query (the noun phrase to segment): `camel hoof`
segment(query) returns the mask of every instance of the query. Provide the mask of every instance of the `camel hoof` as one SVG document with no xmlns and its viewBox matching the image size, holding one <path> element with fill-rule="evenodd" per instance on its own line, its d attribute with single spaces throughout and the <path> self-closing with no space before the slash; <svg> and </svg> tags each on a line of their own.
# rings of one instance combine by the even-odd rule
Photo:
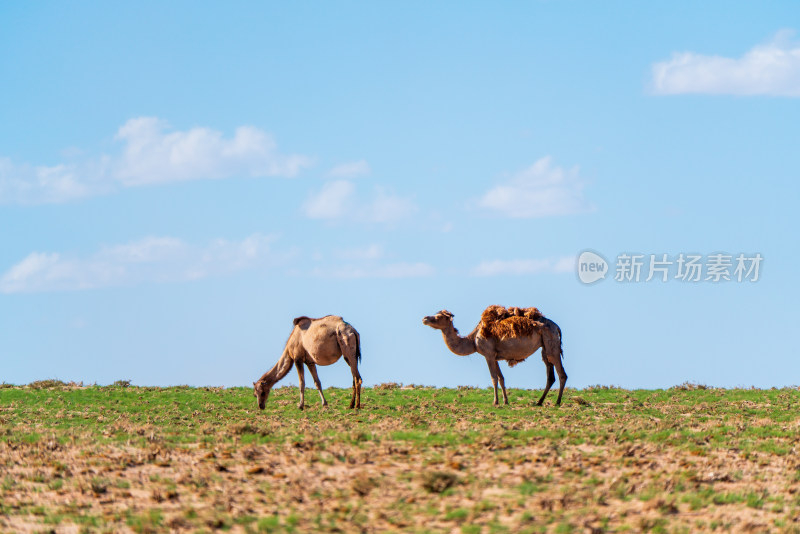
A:
<svg viewBox="0 0 800 534">
<path fill-rule="evenodd" d="M 543 401 L 540 401 L 536 403 L 536 406 L 540 406 L 539 407 L 543 406 Z"/>
<path fill-rule="evenodd" d="M 302 411 L 303 409 L 304 411 L 304 404 L 299 404 L 298 407 L 298 409 Z"/>
</svg>

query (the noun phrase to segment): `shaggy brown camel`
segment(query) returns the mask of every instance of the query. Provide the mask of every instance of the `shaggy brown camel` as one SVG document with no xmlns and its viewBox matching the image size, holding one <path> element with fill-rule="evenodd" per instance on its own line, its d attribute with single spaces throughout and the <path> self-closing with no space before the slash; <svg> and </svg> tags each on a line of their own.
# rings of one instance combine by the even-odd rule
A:
<svg viewBox="0 0 800 534">
<path fill-rule="evenodd" d="M 272 387 L 291 370 L 293 364 L 296 368 L 299 376 L 300 396 L 299 409 L 304 409 L 304 399 L 305 381 L 303 363 L 307 366 L 312 376 L 323 406 L 328 404 L 324 396 L 319 378 L 317 374 L 316 365 L 326 366 L 335 363 L 342 355 L 350 367 L 353 375 L 353 392 L 349 408 L 361 408 L 360 399 L 362 379 L 358 370 L 358 364 L 361 360 L 360 337 L 355 328 L 340 317 L 331 315 L 316 319 L 303 316 L 293 320 L 294 327 L 279 361 L 257 381 L 253 385 L 259 408 L 263 410 Z"/>
<path fill-rule="evenodd" d="M 488 365 L 494 390 L 494 406 L 499 405 L 498 394 L 498 379 L 502 390 L 504 404 L 509 404 L 503 376 L 497 362 L 506 360 L 510 367 L 519 364 L 542 347 L 542 358 L 547 368 L 547 378 L 546 387 L 537 405 L 542 405 L 550 389 L 555 382 L 554 370 L 558 373 L 560 384 L 556 405 L 560 405 L 567 377 L 562 364 L 563 353 L 560 329 L 556 323 L 544 317 L 534 308 L 521 309 L 517 308 L 506 309 L 501 307 L 489 306 L 482 317 L 499 319 L 504 323 L 500 329 L 506 337 L 501 337 L 495 333 L 497 326 L 483 321 L 466 337 L 461 337 L 453 324 L 453 314 L 445 309 L 434 315 L 423 318 L 423 324 L 442 331 L 445 342 L 450 351 L 459 356 L 466 356 L 477 352 L 484 356 Z M 522 317 L 529 317 L 532 321 L 522 321 Z M 504 310 L 498 316 L 497 310 Z"/>
</svg>

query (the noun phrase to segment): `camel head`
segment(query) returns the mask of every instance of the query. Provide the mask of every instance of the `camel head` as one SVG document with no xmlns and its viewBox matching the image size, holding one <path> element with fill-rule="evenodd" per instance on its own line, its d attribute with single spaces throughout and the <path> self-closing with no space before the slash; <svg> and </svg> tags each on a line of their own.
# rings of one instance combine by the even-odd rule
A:
<svg viewBox="0 0 800 534">
<path fill-rule="evenodd" d="M 265 409 L 265 404 L 270 392 L 272 386 L 263 381 L 253 382 L 254 388 L 254 395 L 257 399 L 259 409 Z"/>
<path fill-rule="evenodd" d="M 441 330 L 449 326 L 452 326 L 452 320 L 454 316 L 452 313 L 446 310 L 443 310 L 432 316 L 427 316 L 423 318 L 422 322 L 426 325 L 432 327 L 432 328 Z"/>
</svg>

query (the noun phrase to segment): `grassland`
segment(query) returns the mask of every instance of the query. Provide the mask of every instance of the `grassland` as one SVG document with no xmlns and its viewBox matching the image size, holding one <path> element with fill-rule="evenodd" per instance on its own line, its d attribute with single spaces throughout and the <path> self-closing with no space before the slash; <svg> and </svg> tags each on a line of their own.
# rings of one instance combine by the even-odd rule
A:
<svg viewBox="0 0 800 534">
<path fill-rule="evenodd" d="M 800 390 L 726 390 L 687 386 L 664 390 L 587 389 L 566 391 L 564 406 L 534 406 L 540 390 L 510 390 L 511 407 L 493 408 L 489 390 L 469 389 L 399 388 L 392 384 L 364 389 L 361 412 L 348 411 L 349 390 L 327 389 L 330 408 L 321 409 L 312 390 L 305 412 L 297 410 L 297 388 L 276 388 L 261 413 L 249 389 L 112 387 L 70 387 L 45 383 L 22 387 L 0 385 L 0 531 L 122 531 L 229 530 L 235 532 L 375 531 L 450 532 L 595 532 L 800 531 Z"/>
</svg>

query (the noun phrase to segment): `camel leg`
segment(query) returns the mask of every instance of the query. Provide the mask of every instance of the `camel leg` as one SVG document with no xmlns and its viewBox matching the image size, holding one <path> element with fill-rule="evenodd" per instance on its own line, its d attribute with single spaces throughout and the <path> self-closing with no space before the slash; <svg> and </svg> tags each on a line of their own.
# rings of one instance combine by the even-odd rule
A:
<svg viewBox="0 0 800 534">
<path fill-rule="evenodd" d="M 356 341 L 356 354 L 353 358 L 356 376 L 358 384 L 357 401 L 357 408 L 361 410 L 361 404 L 360 400 L 361 394 L 361 390 L 363 381 L 357 367 L 360 356 L 360 338 L 359 334 L 355 331 Z"/>
<path fill-rule="evenodd" d="M 319 393 L 322 404 L 323 407 L 328 406 L 328 404 L 324 396 L 320 381 L 317 372 L 315 364 L 311 363 L 306 363 L 307 366 L 312 376 L 315 385 Z"/>
<path fill-rule="evenodd" d="M 555 364 L 555 365 L 559 378 L 559 391 L 557 400 L 556 405 L 560 405 L 561 403 L 563 391 L 567 380 L 567 375 L 560 360 Z"/>
<path fill-rule="evenodd" d="M 494 406 L 499 406 L 498 391 L 498 368 L 496 360 L 487 358 L 486 360 L 490 371 L 491 379 L 493 387 L 494 396 L 493 403 Z"/>
<path fill-rule="evenodd" d="M 563 367 L 561 356 L 562 357 L 560 331 L 553 328 L 548 328 L 543 336 L 543 357 L 548 365 L 548 390 L 554 381 L 553 372 L 554 367 L 559 377 L 559 392 L 556 405 L 560 405 L 563 393 L 567 379 L 567 375 Z M 543 395 L 541 402 L 545 399 Z"/>
<path fill-rule="evenodd" d="M 537 404 L 538 406 L 542 405 L 550 389 L 555 382 L 554 369 L 554 364 L 547 362 L 545 362 L 547 371 L 547 381 L 545 389 L 542 395 Z"/>
<path fill-rule="evenodd" d="M 356 382 L 355 373 L 353 373 L 352 392 L 351 396 L 351 400 L 349 406 L 350 409 L 354 409 L 356 404 Z M 345 356 L 344 358 L 349 367 L 353 370 L 353 366 L 350 361 L 350 359 Z"/>
<path fill-rule="evenodd" d="M 361 408 L 360 398 L 362 382 L 363 382 L 357 366 L 357 362 L 355 358 L 352 358 L 351 370 L 353 374 L 353 399 L 351 402 L 350 408 L 354 408 L 359 409 Z"/>
<path fill-rule="evenodd" d="M 356 358 L 344 358 L 350 367 L 353 375 L 352 392 L 349 408 L 352 409 L 361 409 L 360 400 L 360 396 L 362 379 L 358 370 Z"/>
<path fill-rule="evenodd" d="M 300 402 L 298 406 L 300 410 L 304 410 L 304 394 L 305 386 L 304 371 L 302 362 L 298 360 L 294 362 L 297 369 L 299 379 L 300 395 Z"/>
<path fill-rule="evenodd" d="M 358 370 L 359 339 L 357 334 L 350 326 L 350 330 L 337 331 L 339 347 L 345 360 L 350 366 L 353 377 L 353 393 L 351 399 L 350 408 L 361 409 L 360 398 L 362 379 Z"/>
<path fill-rule="evenodd" d="M 504 377 L 501 371 L 499 366 L 499 362 L 495 361 L 495 365 L 498 377 L 499 382 L 502 392 L 505 406 L 509 404 L 507 393 L 504 383 Z"/>
</svg>

